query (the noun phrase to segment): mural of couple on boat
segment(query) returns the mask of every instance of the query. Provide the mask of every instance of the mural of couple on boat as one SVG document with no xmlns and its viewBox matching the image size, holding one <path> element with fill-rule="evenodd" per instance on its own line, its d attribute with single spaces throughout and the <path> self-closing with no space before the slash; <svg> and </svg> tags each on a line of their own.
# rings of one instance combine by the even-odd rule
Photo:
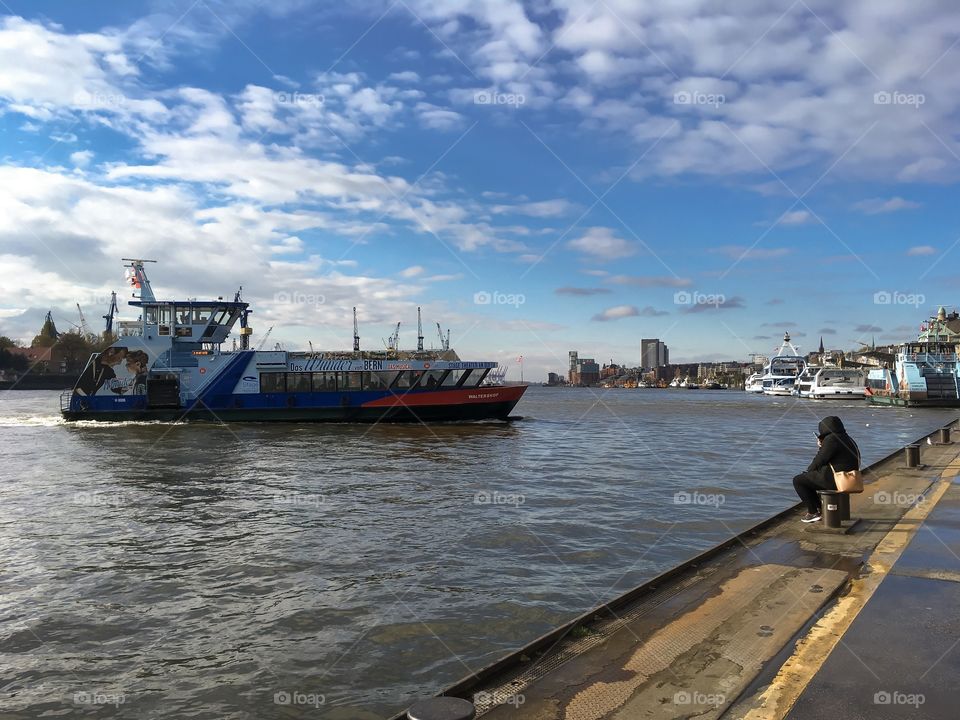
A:
<svg viewBox="0 0 960 720">
<path fill-rule="evenodd" d="M 111 346 L 98 355 L 92 362 L 88 364 L 77 384 L 76 393 L 84 395 L 145 395 L 146 376 L 149 363 L 149 356 L 145 351 L 119 346 Z"/>
</svg>

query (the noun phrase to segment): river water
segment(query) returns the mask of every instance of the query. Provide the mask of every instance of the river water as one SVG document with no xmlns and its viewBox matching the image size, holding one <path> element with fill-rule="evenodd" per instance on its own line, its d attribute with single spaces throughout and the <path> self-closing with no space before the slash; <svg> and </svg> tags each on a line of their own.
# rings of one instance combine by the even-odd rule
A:
<svg viewBox="0 0 960 720">
<path fill-rule="evenodd" d="M 515 411 L 524 418 L 514 423 L 433 426 L 144 424 L 62 423 L 56 392 L 0 392 L 0 678 L 0 717 L 222 718 L 383 718 L 588 609 L 797 501 L 789 481 L 817 451 L 813 432 L 821 415 L 840 414 L 869 462 L 955 418 L 958 411 L 879 408 L 860 402 L 827 402 L 754 396 L 735 391 L 550 389 L 532 386 Z"/>
</svg>

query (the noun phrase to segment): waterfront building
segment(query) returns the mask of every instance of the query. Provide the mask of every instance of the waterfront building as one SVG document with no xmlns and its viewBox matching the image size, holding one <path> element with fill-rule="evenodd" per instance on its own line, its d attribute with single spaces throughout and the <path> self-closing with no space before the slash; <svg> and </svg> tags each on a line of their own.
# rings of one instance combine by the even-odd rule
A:
<svg viewBox="0 0 960 720">
<path fill-rule="evenodd" d="M 666 344 L 657 339 L 641 339 L 641 366 L 645 368 L 652 369 L 658 368 L 669 364 L 669 350 Z"/>
</svg>

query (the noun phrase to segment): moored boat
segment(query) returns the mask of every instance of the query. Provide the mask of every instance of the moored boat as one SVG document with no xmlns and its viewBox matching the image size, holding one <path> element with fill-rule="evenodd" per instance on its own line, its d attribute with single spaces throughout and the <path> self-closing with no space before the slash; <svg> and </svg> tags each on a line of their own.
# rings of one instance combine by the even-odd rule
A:
<svg viewBox="0 0 960 720">
<path fill-rule="evenodd" d="M 158 301 L 154 295 L 141 260 L 131 260 L 131 284 L 141 292 L 138 299 L 129 303 L 141 311 L 140 320 L 126 323 L 122 335 L 106 349 L 91 356 L 75 387 L 61 396 L 61 411 L 66 420 L 158 420 L 384 422 L 410 422 L 506 420 L 526 390 L 526 385 L 486 385 L 498 362 L 462 361 L 451 349 L 401 352 L 393 343 L 387 351 L 361 352 L 356 330 L 353 351 L 306 353 L 250 349 L 249 305 L 237 293 L 234 301 Z M 222 345 L 239 321 L 241 342 L 238 350 L 222 350 Z"/>
<path fill-rule="evenodd" d="M 783 341 L 776 354 L 771 357 L 764 369 L 762 379 L 762 392 L 766 395 L 784 395 L 788 396 L 794 393 L 796 380 L 806 367 L 805 359 L 791 342 L 789 333 L 785 333 Z"/>
<path fill-rule="evenodd" d="M 867 380 L 867 395 L 871 404 L 919 407 L 960 407 L 960 365 L 957 352 L 960 341 L 960 316 L 956 311 L 948 314 L 942 306 L 936 315 L 921 326 L 917 340 L 900 345 L 891 367 L 878 368 L 870 371 Z"/>
<path fill-rule="evenodd" d="M 798 396 L 813 399 L 852 399 L 863 398 L 866 393 L 866 383 L 867 371 L 859 368 L 843 368 L 836 366 L 808 366 L 796 380 L 796 391 Z"/>
</svg>

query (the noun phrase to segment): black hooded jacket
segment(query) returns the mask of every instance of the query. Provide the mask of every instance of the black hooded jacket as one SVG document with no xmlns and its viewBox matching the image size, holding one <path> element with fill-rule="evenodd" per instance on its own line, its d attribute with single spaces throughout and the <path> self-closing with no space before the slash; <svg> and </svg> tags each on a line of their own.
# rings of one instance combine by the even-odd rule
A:
<svg viewBox="0 0 960 720">
<path fill-rule="evenodd" d="M 823 419 L 818 425 L 818 435 L 821 441 L 821 447 L 808 468 L 808 471 L 817 471 L 832 466 L 834 471 L 843 471 L 859 469 L 860 465 L 860 455 L 858 447 L 854 441 L 847 433 L 840 418 L 835 416 L 830 416 Z"/>
</svg>

